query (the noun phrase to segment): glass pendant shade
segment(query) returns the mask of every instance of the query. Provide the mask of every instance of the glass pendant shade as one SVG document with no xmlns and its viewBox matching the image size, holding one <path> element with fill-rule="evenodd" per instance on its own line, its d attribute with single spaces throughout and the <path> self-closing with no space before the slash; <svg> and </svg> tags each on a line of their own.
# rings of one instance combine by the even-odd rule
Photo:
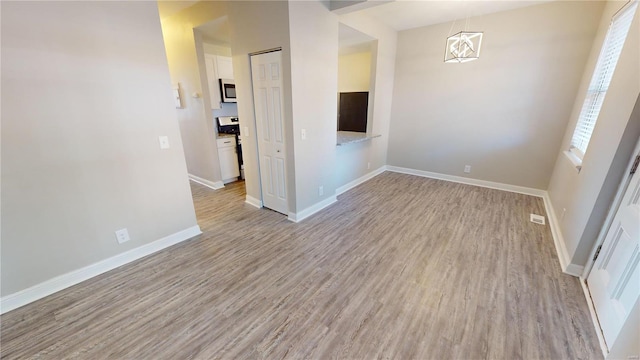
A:
<svg viewBox="0 0 640 360">
<path fill-rule="evenodd" d="M 447 39 L 445 51 L 445 63 L 461 63 L 475 60 L 479 58 L 483 32 L 474 32 L 462 31 L 458 33 L 450 36 Z"/>
</svg>

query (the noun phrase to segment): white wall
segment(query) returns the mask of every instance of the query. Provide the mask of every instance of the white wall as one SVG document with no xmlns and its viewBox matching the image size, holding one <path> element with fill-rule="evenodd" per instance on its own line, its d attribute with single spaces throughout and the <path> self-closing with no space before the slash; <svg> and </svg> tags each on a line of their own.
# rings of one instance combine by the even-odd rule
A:
<svg viewBox="0 0 640 360">
<path fill-rule="evenodd" d="M 289 1 L 289 11 L 291 54 L 291 76 L 293 123 L 296 178 L 296 211 L 301 211 L 327 198 L 334 196 L 336 187 L 334 176 L 337 126 L 336 117 L 337 112 L 338 32 L 338 17 L 327 8 L 327 4 L 319 1 Z M 302 129 L 306 129 L 306 140 L 302 140 L 300 136 Z M 324 195 L 320 196 L 318 190 L 319 185 L 324 187 Z"/>
<path fill-rule="evenodd" d="M 222 181 L 215 137 L 215 128 L 212 114 L 208 87 L 202 85 L 206 83 L 206 76 L 204 58 L 204 50 L 202 46 L 202 34 L 193 28 L 203 23 L 225 16 L 227 11 L 225 2 L 204 2 L 162 19 L 162 29 L 171 78 L 173 85 L 180 84 L 182 91 L 183 108 L 177 110 L 178 118 L 188 172 L 193 175 L 213 183 Z M 191 96 L 195 91 L 201 95 L 198 99 Z"/>
<path fill-rule="evenodd" d="M 480 60 L 461 64 L 447 64 L 443 62 L 445 40 L 451 28 L 451 22 L 399 32 L 388 161 L 390 165 L 539 189 L 547 188 L 566 125 L 570 116 L 573 102 L 598 25 L 603 6 L 602 2 L 553 2 L 546 4 L 470 18 L 471 28 L 485 32 Z M 473 166 L 471 174 L 463 174 L 466 164 Z"/>
<path fill-rule="evenodd" d="M 351 53 L 338 56 L 338 88 L 339 92 L 353 92 L 370 91 L 371 70 L 371 51 L 365 52 Z"/>
<path fill-rule="evenodd" d="M 636 105 L 640 92 L 640 25 L 638 12 L 636 14 L 619 60 L 582 165 L 580 174 L 562 152 L 568 148 L 602 44 L 612 16 L 625 2 L 614 1 L 607 3 L 602 16 L 597 36 L 588 59 L 588 64 L 583 72 L 581 84 L 573 103 L 573 108 L 560 150 L 556 154 L 557 159 L 548 191 L 555 212 L 559 217 L 566 262 L 579 266 L 585 265 L 624 171 L 634 146 L 640 135 L 640 106 Z M 564 218 L 561 217 L 562 209 L 567 209 Z"/>
<path fill-rule="evenodd" d="M 293 127 L 295 154 L 297 203 L 296 208 L 299 212 L 333 196 L 336 189 L 384 165 L 386 161 L 388 127 L 390 118 L 391 97 L 395 58 L 396 32 L 366 16 L 354 13 L 338 17 L 327 9 L 326 3 L 317 1 L 303 2 L 289 2 L 289 11 L 291 42 L 291 56 Z M 358 56 L 357 63 L 367 68 L 358 79 L 358 85 L 370 90 L 370 98 L 373 103 L 371 117 L 371 133 L 383 135 L 369 142 L 336 147 L 338 72 L 338 29 L 339 21 L 377 40 L 373 42 L 371 55 Z M 301 140 L 300 131 L 306 129 L 307 139 Z M 325 195 L 318 195 L 318 186 L 323 186 Z M 362 64 L 362 58 L 368 58 L 367 64 Z M 367 169 L 367 163 L 371 163 L 371 170 Z M 368 77 L 368 81 L 361 78 Z"/>
<path fill-rule="evenodd" d="M 232 56 L 231 49 L 230 47 L 216 44 L 208 43 L 207 44 L 206 39 L 202 44 L 204 52 L 207 54 L 219 55 L 224 56 Z"/>
<path fill-rule="evenodd" d="M 1 293 L 3 297 L 66 273 L 100 261 L 196 225 L 196 220 L 191 198 L 156 4 L 152 2 L 2 2 L 2 160 Z M 119 246 L 113 231 L 127 227 L 132 240 Z M 159 135 L 168 135 L 171 146 L 169 150 L 160 150 L 158 140 Z"/>
<path fill-rule="evenodd" d="M 283 115 L 285 119 L 286 145 L 288 149 L 292 149 L 293 139 L 293 120 L 291 108 L 291 55 L 289 43 L 289 13 L 287 1 L 234 1 L 229 3 L 229 16 L 234 72 L 238 102 L 238 113 L 241 127 L 249 130 L 248 134 L 242 134 L 243 158 L 245 167 L 246 189 L 247 195 L 257 199 L 261 199 L 258 159 L 258 149 L 257 144 L 249 54 L 261 51 L 277 48 L 282 48 L 282 68 L 284 104 Z M 295 170 L 292 165 L 294 163 L 292 151 L 288 151 L 287 158 L 289 210 L 294 212 L 296 207 L 295 186 Z"/>
<path fill-rule="evenodd" d="M 370 69 L 372 75 L 369 86 L 370 113 L 368 126 L 370 133 L 382 136 L 366 142 L 337 147 L 335 178 L 336 186 L 341 187 L 387 164 L 387 154 L 389 135 L 389 126 L 391 119 L 391 108 L 396 58 L 397 32 L 385 25 L 362 14 L 356 12 L 339 16 L 339 21 L 344 24 L 365 34 L 375 39 L 372 43 Z M 366 168 L 369 163 L 371 168 Z"/>
</svg>

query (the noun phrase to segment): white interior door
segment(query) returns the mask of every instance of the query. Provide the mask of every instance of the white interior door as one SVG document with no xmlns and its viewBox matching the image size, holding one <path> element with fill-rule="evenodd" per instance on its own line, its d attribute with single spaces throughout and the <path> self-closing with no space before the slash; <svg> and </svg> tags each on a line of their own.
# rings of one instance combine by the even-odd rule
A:
<svg viewBox="0 0 640 360">
<path fill-rule="evenodd" d="M 588 285 L 598 318 L 607 346 L 611 346 L 616 338 L 638 298 L 640 293 L 640 174 L 634 173 L 631 178 L 627 187 L 593 268 L 590 273 L 587 280 Z"/>
<path fill-rule="evenodd" d="M 287 177 L 285 135 L 284 129 L 283 106 L 283 81 L 281 75 L 281 50 L 267 53 L 251 56 L 251 65 L 258 146 L 262 196 L 263 206 L 284 214 L 288 214 L 288 201 L 286 181 Z"/>
</svg>

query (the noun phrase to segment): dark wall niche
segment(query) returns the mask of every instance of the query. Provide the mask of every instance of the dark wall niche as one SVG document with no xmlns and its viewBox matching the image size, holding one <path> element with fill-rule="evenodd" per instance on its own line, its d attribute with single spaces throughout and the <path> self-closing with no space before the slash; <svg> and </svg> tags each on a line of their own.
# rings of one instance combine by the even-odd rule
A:
<svg viewBox="0 0 640 360">
<path fill-rule="evenodd" d="M 368 92 L 341 92 L 339 95 L 338 131 L 367 132 L 367 127 Z"/>
</svg>

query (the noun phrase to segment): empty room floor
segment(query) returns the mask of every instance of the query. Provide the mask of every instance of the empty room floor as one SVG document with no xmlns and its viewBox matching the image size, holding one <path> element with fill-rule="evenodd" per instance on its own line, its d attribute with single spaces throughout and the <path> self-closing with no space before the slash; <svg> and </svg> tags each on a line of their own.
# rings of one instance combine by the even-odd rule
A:
<svg viewBox="0 0 640 360">
<path fill-rule="evenodd" d="M 164 359 L 320 358 L 471 359 L 588 359 L 603 358 L 578 279 L 561 273 L 549 227 L 529 222 L 529 213 L 545 215 L 542 198 L 387 172 L 341 195 L 337 203 L 296 225 L 272 210 L 258 210 L 244 203 L 244 185 L 235 183 L 218 192 L 192 183 L 192 189 L 202 235 L 3 315 L 1 334 L 1 358 Z"/>
</svg>

